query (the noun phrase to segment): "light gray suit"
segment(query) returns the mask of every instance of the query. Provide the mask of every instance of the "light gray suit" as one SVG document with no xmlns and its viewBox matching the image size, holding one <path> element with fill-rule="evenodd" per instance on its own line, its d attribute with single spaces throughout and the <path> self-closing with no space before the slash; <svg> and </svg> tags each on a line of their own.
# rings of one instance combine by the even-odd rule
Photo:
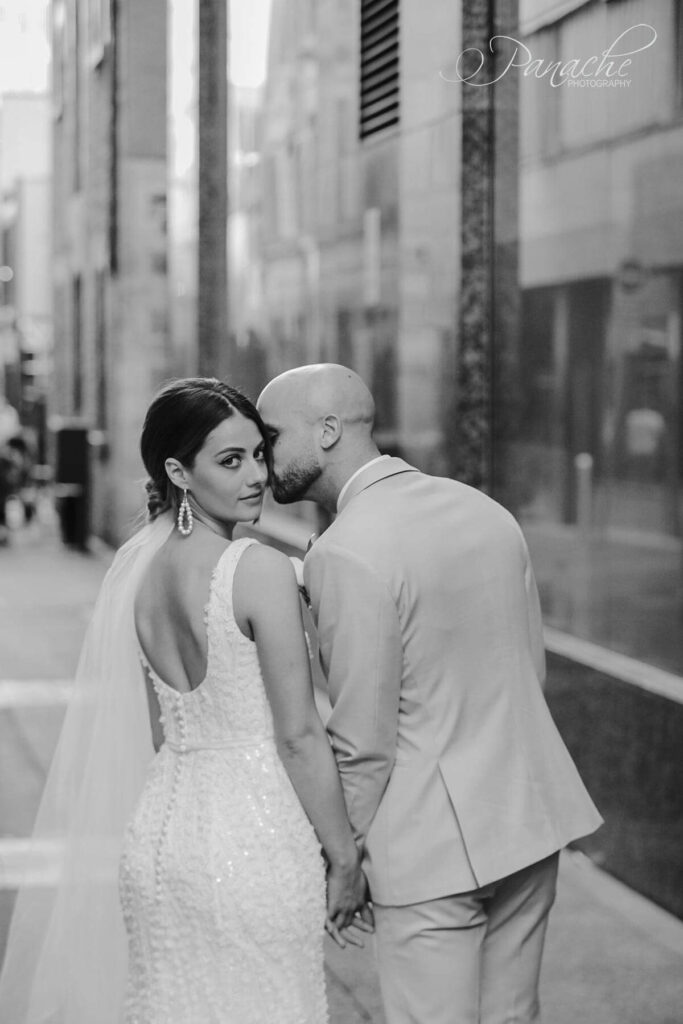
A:
<svg viewBox="0 0 683 1024">
<path fill-rule="evenodd" d="M 362 470 L 343 496 L 338 517 L 309 551 L 303 565 L 332 706 L 328 729 L 337 758 L 352 826 L 365 845 L 365 866 L 376 907 L 407 908 L 482 889 L 543 862 L 569 842 L 594 831 L 602 822 L 553 723 L 542 693 L 545 668 L 539 600 L 525 542 L 515 518 L 487 496 L 458 482 L 425 475 L 393 457 Z M 388 1010 L 389 1020 L 438 1024 L 433 1010 Z M 484 1016 L 443 1016 L 443 1020 L 485 1020 Z M 390 1006 L 392 979 L 381 979 Z M 389 956 L 386 971 L 397 969 Z M 428 970 L 425 985 L 434 989 Z M 485 942 L 486 927 L 476 941 Z"/>
</svg>

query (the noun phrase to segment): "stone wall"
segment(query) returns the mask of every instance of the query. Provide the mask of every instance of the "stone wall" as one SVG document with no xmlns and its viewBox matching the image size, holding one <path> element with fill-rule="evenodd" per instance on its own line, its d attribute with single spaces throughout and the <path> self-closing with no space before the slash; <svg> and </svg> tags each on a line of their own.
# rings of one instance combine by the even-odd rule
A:
<svg viewBox="0 0 683 1024">
<path fill-rule="evenodd" d="M 599 865 L 671 912 L 683 918 L 683 764 L 680 739 L 683 734 L 683 699 L 678 703 L 554 654 L 550 654 L 546 696 L 555 720 L 588 788 L 606 823 L 596 834 L 576 844 Z"/>
</svg>

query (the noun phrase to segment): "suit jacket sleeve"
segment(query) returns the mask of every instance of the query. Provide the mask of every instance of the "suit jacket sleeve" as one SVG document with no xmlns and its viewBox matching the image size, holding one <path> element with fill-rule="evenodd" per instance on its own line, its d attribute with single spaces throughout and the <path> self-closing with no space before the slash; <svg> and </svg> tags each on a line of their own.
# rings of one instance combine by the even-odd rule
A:
<svg viewBox="0 0 683 1024">
<path fill-rule="evenodd" d="M 373 569 L 352 553 L 319 541 L 308 554 L 305 563 L 305 579 L 318 632 L 321 663 L 326 676 L 332 710 L 327 727 L 337 760 L 350 820 L 357 839 L 364 840 L 382 797 L 394 762 L 402 671 L 402 643 L 397 608 L 386 585 Z"/>
</svg>

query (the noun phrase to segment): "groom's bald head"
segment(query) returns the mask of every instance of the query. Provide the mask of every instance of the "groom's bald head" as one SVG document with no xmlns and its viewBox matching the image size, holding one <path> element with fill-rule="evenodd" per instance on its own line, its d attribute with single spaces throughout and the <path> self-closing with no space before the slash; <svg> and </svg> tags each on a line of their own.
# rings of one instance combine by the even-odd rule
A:
<svg viewBox="0 0 683 1024">
<path fill-rule="evenodd" d="M 336 364 L 315 364 L 286 371 L 268 384 L 259 397 L 257 405 L 273 439 L 273 492 L 279 502 L 296 501 L 305 496 L 331 467 L 353 458 L 356 452 L 374 449 L 372 438 L 375 408 L 371 393 L 358 374 L 346 367 Z"/>
<path fill-rule="evenodd" d="M 355 425 L 370 432 L 374 421 L 374 401 L 368 388 L 359 376 L 353 370 L 337 364 L 315 364 L 289 370 L 277 377 L 267 385 L 258 400 L 259 409 L 267 422 L 270 412 L 279 412 L 283 406 L 298 411 L 309 423 L 330 414 L 337 415 L 344 423 Z"/>
</svg>

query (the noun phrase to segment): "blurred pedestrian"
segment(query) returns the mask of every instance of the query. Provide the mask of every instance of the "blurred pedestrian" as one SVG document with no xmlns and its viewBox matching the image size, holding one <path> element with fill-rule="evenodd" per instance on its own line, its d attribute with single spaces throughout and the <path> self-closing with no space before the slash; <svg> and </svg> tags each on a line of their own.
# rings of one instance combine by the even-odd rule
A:
<svg viewBox="0 0 683 1024">
<path fill-rule="evenodd" d="M 7 440 L 7 447 L 11 452 L 16 468 L 16 485 L 15 494 L 21 503 L 25 523 L 30 523 L 34 517 L 36 509 L 36 488 L 33 476 L 34 459 L 32 448 L 24 434 L 17 434 Z"/>
<path fill-rule="evenodd" d="M 458 482 L 421 473 L 401 459 L 380 454 L 372 438 L 375 402 L 362 380 L 345 366 L 317 365 L 289 371 L 269 383 L 257 403 L 270 434 L 273 451 L 272 489 L 278 502 L 313 500 L 338 517 L 307 553 L 303 566 L 333 710 L 327 723 L 357 841 L 362 844 L 375 917 L 379 975 L 387 1024 L 530 1024 L 538 1021 L 538 982 L 548 914 L 554 901 L 559 849 L 594 830 L 602 823 L 552 720 L 542 692 L 545 664 L 539 600 L 525 540 L 513 516 L 486 495 Z"/>
<path fill-rule="evenodd" d="M 7 440 L 0 444 L 0 545 L 6 546 L 10 536 L 7 519 L 8 501 L 19 493 L 22 475 L 22 462 L 21 457 L 11 442 Z"/>
<path fill-rule="evenodd" d="M 6 399 L 4 395 L 0 394 L 0 444 L 4 443 L 8 439 L 16 434 L 20 429 L 20 419 L 17 411 Z"/>
</svg>

